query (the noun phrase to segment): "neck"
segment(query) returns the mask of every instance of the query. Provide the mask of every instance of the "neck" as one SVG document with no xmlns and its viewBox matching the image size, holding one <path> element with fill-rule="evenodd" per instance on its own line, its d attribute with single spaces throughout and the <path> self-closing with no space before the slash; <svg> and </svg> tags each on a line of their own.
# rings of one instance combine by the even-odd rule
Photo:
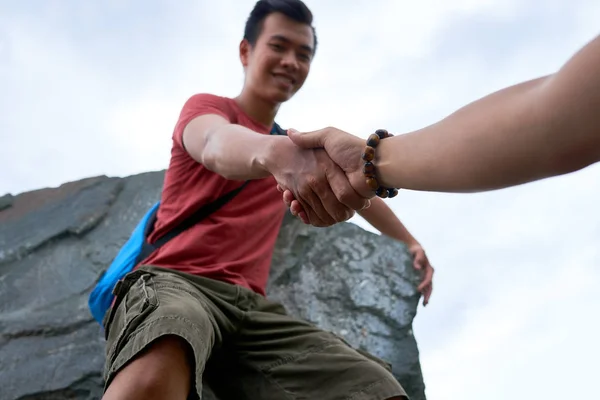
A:
<svg viewBox="0 0 600 400">
<path fill-rule="evenodd" d="M 268 127 L 272 126 L 280 104 L 269 102 L 244 90 L 235 99 L 235 100 L 242 110 L 250 117 L 260 123 Z"/>
</svg>

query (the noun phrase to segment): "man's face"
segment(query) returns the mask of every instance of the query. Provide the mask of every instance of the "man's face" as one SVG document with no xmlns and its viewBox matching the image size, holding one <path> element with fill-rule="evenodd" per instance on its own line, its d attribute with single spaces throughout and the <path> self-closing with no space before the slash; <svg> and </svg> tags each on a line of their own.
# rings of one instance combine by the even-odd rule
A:
<svg viewBox="0 0 600 400">
<path fill-rule="evenodd" d="M 309 25 L 297 22 L 280 13 L 273 13 L 265 18 L 261 32 L 254 46 L 250 46 L 245 40 L 241 45 L 241 58 L 246 71 L 246 77 L 245 86 L 261 98 L 277 103 L 281 103 L 290 99 L 302 86 L 308 74 L 313 54 L 314 38 L 312 30 Z"/>
</svg>

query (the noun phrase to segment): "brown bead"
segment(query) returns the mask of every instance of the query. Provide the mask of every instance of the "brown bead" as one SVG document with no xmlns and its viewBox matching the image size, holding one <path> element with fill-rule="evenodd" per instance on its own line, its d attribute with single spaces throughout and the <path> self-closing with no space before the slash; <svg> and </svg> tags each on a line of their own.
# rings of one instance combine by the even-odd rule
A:
<svg viewBox="0 0 600 400">
<path fill-rule="evenodd" d="M 371 162 L 366 162 L 364 165 L 363 169 L 363 173 L 366 175 L 371 175 L 375 174 L 375 167 L 373 163 Z"/>
<path fill-rule="evenodd" d="M 395 197 L 399 193 L 398 189 L 394 188 L 390 188 L 389 190 L 388 188 L 388 197 L 391 198 Z"/>
<path fill-rule="evenodd" d="M 384 129 L 379 129 L 374 133 L 381 139 L 383 139 L 388 137 L 389 135 L 388 131 Z"/>
<path fill-rule="evenodd" d="M 376 190 L 379 188 L 379 184 L 376 178 L 374 177 L 368 177 L 366 180 L 366 182 L 369 187 L 370 188 L 375 191 Z"/>
<path fill-rule="evenodd" d="M 387 198 L 388 196 L 388 192 L 386 188 L 381 187 L 376 191 L 376 195 L 381 198 Z"/>
<path fill-rule="evenodd" d="M 371 134 L 368 138 L 366 143 L 368 147 L 369 146 L 375 148 L 379 144 L 380 138 L 379 136 L 375 134 Z"/>
<path fill-rule="evenodd" d="M 362 155 L 362 159 L 369 162 L 373 160 L 375 156 L 375 150 L 373 147 L 369 147 L 367 146 L 364 151 Z"/>
</svg>

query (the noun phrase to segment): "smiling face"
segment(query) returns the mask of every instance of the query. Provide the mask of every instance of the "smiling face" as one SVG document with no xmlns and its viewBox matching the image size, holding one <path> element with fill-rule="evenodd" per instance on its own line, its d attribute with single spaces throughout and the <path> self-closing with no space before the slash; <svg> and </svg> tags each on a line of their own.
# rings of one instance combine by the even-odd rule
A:
<svg viewBox="0 0 600 400">
<path fill-rule="evenodd" d="M 302 86 L 309 72 L 314 50 L 314 36 L 312 28 L 306 24 L 295 21 L 280 13 L 272 13 L 266 17 L 263 22 L 261 31 L 253 47 L 245 38 L 240 45 L 240 58 L 244 67 L 246 75 L 244 90 L 266 101 L 276 104 L 289 100 Z"/>
</svg>

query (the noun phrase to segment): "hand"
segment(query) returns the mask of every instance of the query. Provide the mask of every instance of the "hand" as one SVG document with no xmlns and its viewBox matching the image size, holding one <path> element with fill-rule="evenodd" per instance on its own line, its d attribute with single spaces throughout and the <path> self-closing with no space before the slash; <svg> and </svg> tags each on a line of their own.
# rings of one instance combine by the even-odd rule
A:
<svg viewBox="0 0 600 400">
<path fill-rule="evenodd" d="M 375 196 L 374 192 L 367 186 L 365 177 L 362 171 L 363 164 L 361 156 L 365 146 L 365 141 L 355 136 L 336 128 L 329 127 L 317 131 L 301 133 L 293 129 L 288 130 L 288 136 L 294 144 L 299 147 L 307 149 L 312 148 L 323 148 L 327 154 L 344 172 L 357 193 L 367 199 Z"/>
<path fill-rule="evenodd" d="M 370 198 L 374 197 L 374 192 L 366 185 L 366 181 L 362 169 L 361 155 L 364 148 L 364 141 L 357 137 L 335 128 L 326 128 L 317 131 L 302 133 L 292 129 L 288 130 L 288 137 L 298 146 L 304 148 L 324 148 L 330 158 L 343 170 L 352 186 L 359 194 L 365 198 Z M 286 205 L 289 207 L 292 214 L 298 217 L 305 223 L 309 223 L 305 210 L 301 202 L 297 201 L 292 193 L 279 186 L 278 189 L 283 192 L 283 199 Z"/>
<path fill-rule="evenodd" d="M 330 158 L 323 149 L 309 150 L 300 148 L 286 138 L 277 142 L 268 163 L 267 167 L 276 180 L 280 190 L 286 190 L 294 197 L 297 204 L 304 210 L 303 214 L 306 223 L 322 227 L 345 221 L 351 218 L 356 210 L 363 209 L 367 204 L 368 200 L 356 193 L 343 171 Z"/>
<path fill-rule="evenodd" d="M 408 246 L 408 249 L 413 258 L 413 265 L 416 270 L 422 271 L 423 277 L 421 284 L 418 287 L 419 292 L 423 293 L 423 305 L 426 306 L 429 302 L 433 288 L 433 281 L 432 283 L 434 269 L 431 265 L 425 252 L 421 245 L 416 243 Z"/>
</svg>

